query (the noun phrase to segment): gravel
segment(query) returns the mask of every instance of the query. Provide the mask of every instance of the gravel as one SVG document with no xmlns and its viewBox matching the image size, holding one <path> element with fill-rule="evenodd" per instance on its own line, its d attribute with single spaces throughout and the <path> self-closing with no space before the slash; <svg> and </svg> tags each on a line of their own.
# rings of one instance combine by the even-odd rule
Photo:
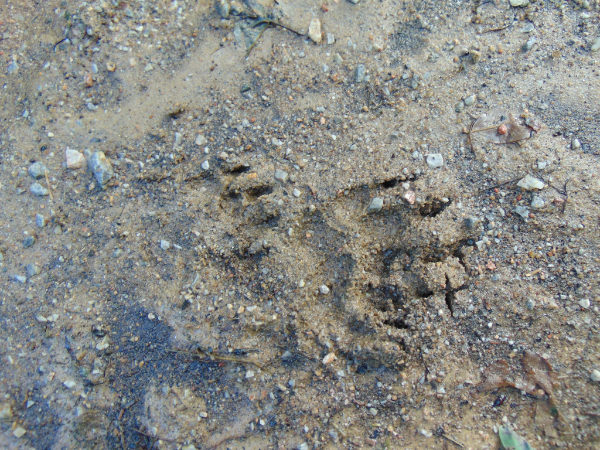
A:
<svg viewBox="0 0 600 450">
<path fill-rule="evenodd" d="M 370 212 L 376 212 L 380 211 L 383 207 L 383 199 L 379 197 L 374 197 L 376 198 L 373 198 L 369 205 L 368 210 Z"/>
<path fill-rule="evenodd" d="M 28 278 L 31 278 L 39 274 L 41 272 L 40 271 L 39 267 L 35 264 L 31 263 L 32 264 L 27 264 L 26 269 L 26 273 Z"/>
<path fill-rule="evenodd" d="M 358 64 L 355 70 L 354 79 L 356 83 L 360 83 L 364 81 L 365 79 L 366 73 L 366 69 L 364 64 Z"/>
<path fill-rule="evenodd" d="M 47 169 L 44 164 L 38 161 L 36 161 L 29 166 L 28 172 L 31 177 L 35 179 L 39 179 L 45 177 L 47 173 Z"/>
<path fill-rule="evenodd" d="M 326 295 L 330 293 L 330 290 L 328 286 L 324 284 L 319 287 L 319 291 L 322 295 Z"/>
<path fill-rule="evenodd" d="M 35 222 L 37 227 L 42 228 L 46 225 L 46 221 L 44 216 L 43 215 L 38 213 L 35 217 Z"/>
<path fill-rule="evenodd" d="M 545 184 L 540 180 L 528 174 L 517 183 L 517 186 L 523 189 L 528 190 L 540 190 L 544 188 Z"/>
<path fill-rule="evenodd" d="M 28 248 L 34 245 L 35 241 L 35 240 L 34 236 L 29 235 L 25 237 L 23 241 L 23 246 L 24 248 Z"/>
<path fill-rule="evenodd" d="M 311 40 L 317 44 L 321 43 L 322 38 L 321 25 L 321 21 L 317 18 L 313 18 L 310 23 L 309 26 L 308 31 L 308 35 Z"/>
<path fill-rule="evenodd" d="M 84 155 L 80 152 L 76 150 L 70 148 L 66 148 L 65 153 L 65 157 L 66 167 L 69 169 L 78 169 L 84 167 L 85 163 L 85 159 Z"/>
<path fill-rule="evenodd" d="M 114 176 L 114 172 L 111 164 L 109 159 L 105 155 L 102 151 L 95 151 L 91 156 L 88 162 L 88 166 L 90 170 L 96 179 L 101 188 L 104 188 L 110 179 Z"/>
<path fill-rule="evenodd" d="M 433 153 L 435 154 L 430 154 L 426 156 L 426 161 L 428 166 L 433 169 L 442 167 L 444 165 L 444 161 L 443 156 L 439 153 Z"/>
<path fill-rule="evenodd" d="M 197 146 L 202 146 L 206 145 L 208 141 L 207 140 L 205 136 L 201 134 L 199 134 L 196 136 L 195 143 Z"/>
<path fill-rule="evenodd" d="M 30 191 L 33 195 L 40 196 L 45 196 L 49 195 L 49 190 L 43 186 L 39 183 L 35 182 L 37 183 L 33 183 L 30 187 Z"/>
<path fill-rule="evenodd" d="M 276 169 L 274 174 L 274 178 L 278 181 L 283 183 L 287 182 L 289 175 L 286 171 L 280 169 Z"/>
</svg>

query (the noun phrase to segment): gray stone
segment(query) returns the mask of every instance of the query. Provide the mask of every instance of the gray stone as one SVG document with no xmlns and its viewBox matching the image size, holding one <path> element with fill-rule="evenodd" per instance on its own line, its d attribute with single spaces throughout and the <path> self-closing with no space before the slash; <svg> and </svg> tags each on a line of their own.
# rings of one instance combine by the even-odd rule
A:
<svg viewBox="0 0 600 450">
<path fill-rule="evenodd" d="M 9 75 L 13 74 L 17 72 L 19 67 L 17 63 L 14 61 L 10 62 L 7 67 L 7 72 Z"/>
<path fill-rule="evenodd" d="M 26 271 L 27 277 L 31 278 L 40 273 L 40 271 L 39 267 L 35 264 L 31 263 L 26 266 Z"/>
<path fill-rule="evenodd" d="M 84 167 L 85 163 L 85 158 L 83 154 L 77 150 L 71 149 L 67 147 L 65 151 L 65 155 L 66 167 L 69 169 L 78 169 Z"/>
<path fill-rule="evenodd" d="M 524 7 L 528 5 L 529 4 L 529 0 L 510 0 L 510 5 L 513 7 Z"/>
<path fill-rule="evenodd" d="M 329 32 L 327 32 L 326 35 L 326 43 L 329 45 L 333 45 L 335 42 L 335 37 L 333 33 Z"/>
<path fill-rule="evenodd" d="M 383 199 L 379 197 L 376 197 L 371 200 L 368 210 L 370 212 L 375 212 L 380 211 L 383 207 Z"/>
<path fill-rule="evenodd" d="M 37 196 L 45 196 L 49 195 L 49 193 L 48 189 L 41 185 L 42 184 L 35 182 L 37 183 L 33 183 L 30 187 L 30 192 L 33 194 Z"/>
<path fill-rule="evenodd" d="M 195 140 L 195 144 L 198 146 L 203 146 L 207 144 L 207 140 L 205 136 L 201 134 L 198 134 Z"/>
<path fill-rule="evenodd" d="M 356 83 L 360 83 L 364 81 L 365 79 L 366 73 L 366 69 L 364 65 L 365 64 L 358 64 L 355 70 L 354 78 Z"/>
<path fill-rule="evenodd" d="M 45 177 L 47 173 L 47 170 L 44 164 L 38 161 L 36 161 L 30 165 L 28 171 L 29 175 L 35 179 L 39 179 Z"/>
<path fill-rule="evenodd" d="M 529 22 L 521 29 L 521 32 L 525 33 L 529 33 L 534 31 L 535 29 L 535 27 L 533 23 Z"/>
<path fill-rule="evenodd" d="M 428 154 L 426 158 L 426 161 L 429 167 L 434 169 L 442 167 L 444 164 L 444 160 L 442 154 L 438 153 L 433 153 L 435 154 Z"/>
<path fill-rule="evenodd" d="M 25 276 L 21 275 L 13 275 L 12 279 L 15 281 L 23 284 L 26 283 L 27 279 Z"/>
<path fill-rule="evenodd" d="M 592 52 L 596 52 L 596 51 L 600 50 L 600 37 L 599 37 L 595 39 L 590 48 L 590 49 Z"/>
<path fill-rule="evenodd" d="M 358 4 L 360 0 L 347 0 L 351 3 L 354 4 Z"/>
<path fill-rule="evenodd" d="M 208 160 L 206 160 L 201 164 L 201 168 L 204 170 L 209 170 L 210 166 L 210 165 Z"/>
<path fill-rule="evenodd" d="M 523 189 L 528 190 L 542 190 L 545 186 L 544 182 L 528 174 L 516 184 Z"/>
<path fill-rule="evenodd" d="M 476 96 L 477 95 L 473 94 L 467 97 L 463 100 L 465 105 L 468 106 L 470 106 L 474 104 L 476 100 Z"/>
<path fill-rule="evenodd" d="M 596 382 L 600 382 L 600 370 L 596 369 L 594 369 L 591 374 L 590 377 L 592 381 Z"/>
<path fill-rule="evenodd" d="M 522 47 L 522 49 L 525 53 L 526 52 L 532 49 L 533 46 L 537 43 L 537 39 L 535 36 L 531 36 Z"/>
<path fill-rule="evenodd" d="M 229 0 L 217 0 L 216 3 L 216 7 L 217 11 L 221 17 L 225 19 L 229 16 L 230 12 L 230 7 Z"/>
<path fill-rule="evenodd" d="M 95 151 L 91 156 L 88 161 L 88 167 L 96 179 L 96 180 L 102 189 L 114 175 L 113 169 L 109 159 L 105 155 L 102 151 Z"/>
<path fill-rule="evenodd" d="M 45 217 L 41 214 L 37 213 L 35 217 L 36 225 L 37 227 L 42 228 L 45 226 L 46 222 Z"/>
<path fill-rule="evenodd" d="M 530 212 L 528 208 L 522 205 L 519 205 L 514 208 L 515 213 L 522 217 L 526 221 L 529 217 Z"/>
<path fill-rule="evenodd" d="M 287 182 L 289 175 L 286 171 L 280 169 L 276 169 L 274 174 L 274 178 L 278 181 L 283 183 Z"/>
<path fill-rule="evenodd" d="M 34 236 L 29 235 L 25 237 L 23 241 L 23 246 L 24 248 L 28 248 L 34 245 L 35 241 L 35 240 Z"/>
<path fill-rule="evenodd" d="M 171 243 L 169 241 L 165 240 L 160 240 L 160 245 L 161 249 L 166 251 L 167 250 L 171 247 Z"/>
<path fill-rule="evenodd" d="M 591 303 L 589 299 L 585 298 L 584 298 L 579 301 L 579 304 L 582 308 L 587 309 L 590 307 Z"/>
<path fill-rule="evenodd" d="M 545 205 L 545 201 L 540 197 L 536 195 L 537 196 L 534 196 L 531 202 L 531 207 L 534 209 L 542 209 Z"/>
<path fill-rule="evenodd" d="M 313 18 L 310 23 L 308 29 L 308 35 L 310 39 L 314 42 L 318 44 L 321 42 L 322 38 L 321 25 L 321 21 L 317 18 Z"/>
<path fill-rule="evenodd" d="M 324 284 L 319 287 L 319 291 L 322 295 L 326 295 L 330 293 L 330 290 L 328 286 Z"/>
<path fill-rule="evenodd" d="M 579 140 L 580 139 L 574 138 L 571 143 L 571 149 L 575 150 L 579 150 L 581 148 L 581 144 Z"/>
</svg>

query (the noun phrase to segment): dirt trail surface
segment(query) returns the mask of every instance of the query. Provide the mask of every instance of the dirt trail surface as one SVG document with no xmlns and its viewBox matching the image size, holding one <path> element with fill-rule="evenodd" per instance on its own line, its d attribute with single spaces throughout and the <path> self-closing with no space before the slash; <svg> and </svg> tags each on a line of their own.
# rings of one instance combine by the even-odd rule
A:
<svg viewBox="0 0 600 450">
<path fill-rule="evenodd" d="M 600 19 L 598 1 L 268 0 L 254 1 L 2 1 L 0 9 L 0 361 L 0 446 L 4 448 L 499 448 L 498 431 L 512 429 L 534 448 L 593 448 L 600 442 L 599 238 L 600 234 Z"/>
</svg>

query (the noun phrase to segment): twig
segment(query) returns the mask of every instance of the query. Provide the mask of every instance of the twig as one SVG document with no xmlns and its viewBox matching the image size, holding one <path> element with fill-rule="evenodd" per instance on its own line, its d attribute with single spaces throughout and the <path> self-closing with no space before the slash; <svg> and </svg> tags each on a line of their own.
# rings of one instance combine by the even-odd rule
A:
<svg viewBox="0 0 600 450">
<path fill-rule="evenodd" d="M 440 436 L 441 437 L 447 440 L 455 445 L 460 448 L 464 448 L 464 445 L 459 442 L 455 439 L 444 433 L 441 433 Z"/>
<path fill-rule="evenodd" d="M 480 33 L 483 34 L 493 32 L 501 31 L 506 29 L 509 28 L 510 24 L 508 24 L 501 27 L 494 28 L 483 31 Z"/>
<path fill-rule="evenodd" d="M 251 359 L 240 358 L 233 356 L 226 356 L 217 354 L 210 352 L 204 351 L 198 347 L 197 352 L 192 352 L 183 350 L 173 349 L 168 351 L 172 352 L 191 355 L 196 357 L 206 355 L 205 362 L 213 361 L 217 361 L 232 362 L 240 364 L 251 364 L 257 367 L 262 370 L 264 370 L 264 366 L 263 366 L 258 362 Z"/>
</svg>

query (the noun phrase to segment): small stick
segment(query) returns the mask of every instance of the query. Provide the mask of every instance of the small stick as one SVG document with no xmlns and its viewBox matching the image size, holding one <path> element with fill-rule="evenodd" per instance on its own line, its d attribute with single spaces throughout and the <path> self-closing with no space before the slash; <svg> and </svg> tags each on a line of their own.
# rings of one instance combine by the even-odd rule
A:
<svg viewBox="0 0 600 450">
<path fill-rule="evenodd" d="M 460 448 L 464 448 L 464 445 L 459 442 L 445 433 L 441 433 L 440 436 L 445 439 L 452 443 Z"/>
</svg>

